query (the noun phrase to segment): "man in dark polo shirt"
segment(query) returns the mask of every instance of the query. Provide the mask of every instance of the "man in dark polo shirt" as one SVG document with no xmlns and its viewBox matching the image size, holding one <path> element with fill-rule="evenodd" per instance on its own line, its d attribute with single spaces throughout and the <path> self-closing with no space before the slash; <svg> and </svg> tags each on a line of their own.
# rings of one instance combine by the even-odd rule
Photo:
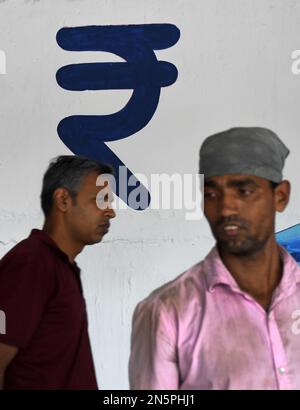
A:
<svg viewBox="0 0 300 410">
<path fill-rule="evenodd" d="M 49 167 L 44 176 L 41 197 L 41 203 L 45 218 L 43 230 L 33 229 L 29 237 L 18 244 L 4 256 L 0 262 L 0 309 L 6 314 L 6 334 L 0 334 L 0 389 L 97 389 L 97 385 L 88 334 L 87 316 L 80 278 L 80 270 L 74 260 L 86 245 L 98 243 L 108 231 L 110 220 L 115 214 L 111 206 L 111 195 L 103 193 L 109 189 L 108 185 L 96 186 L 98 175 L 111 173 L 111 168 L 85 158 L 76 156 L 59 156 Z M 102 204 L 98 202 L 102 196 Z"/>
</svg>

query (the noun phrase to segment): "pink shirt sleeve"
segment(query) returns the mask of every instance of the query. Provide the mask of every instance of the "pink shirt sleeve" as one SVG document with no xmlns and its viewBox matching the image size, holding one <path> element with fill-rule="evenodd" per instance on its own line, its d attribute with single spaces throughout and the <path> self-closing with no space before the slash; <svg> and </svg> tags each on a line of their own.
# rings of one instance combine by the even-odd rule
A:
<svg viewBox="0 0 300 410">
<path fill-rule="evenodd" d="M 133 390 L 178 389 L 179 385 L 179 375 L 177 359 L 176 338 L 177 330 L 171 313 L 168 313 L 160 301 L 155 299 L 148 301 L 143 301 L 136 307 L 133 318 L 131 341 L 131 352 L 129 364 L 129 374 L 130 388 Z"/>
</svg>

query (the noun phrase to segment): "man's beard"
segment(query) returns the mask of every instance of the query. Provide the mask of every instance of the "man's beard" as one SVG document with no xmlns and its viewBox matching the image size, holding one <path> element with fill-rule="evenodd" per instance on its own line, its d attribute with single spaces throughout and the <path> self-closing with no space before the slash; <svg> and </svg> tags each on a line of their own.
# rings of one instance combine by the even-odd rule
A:
<svg viewBox="0 0 300 410">
<path fill-rule="evenodd" d="M 249 256 L 253 255 L 257 253 L 262 249 L 263 249 L 268 239 L 269 238 L 265 238 L 260 240 L 251 236 L 241 238 L 230 238 L 226 240 L 220 239 L 216 237 L 217 245 L 218 249 L 221 251 L 242 257 Z"/>
<path fill-rule="evenodd" d="M 266 233 L 263 237 L 260 235 L 254 235 L 250 233 L 251 226 L 248 221 L 245 220 L 236 216 L 230 216 L 225 218 L 221 218 L 212 229 L 212 232 L 216 240 L 218 248 L 221 251 L 239 256 L 250 256 L 255 254 L 263 249 L 270 235 L 270 232 Z M 236 225 L 240 229 L 240 233 L 235 237 L 224 237 L 224 226 L 229 224 Z"/>
</svg>

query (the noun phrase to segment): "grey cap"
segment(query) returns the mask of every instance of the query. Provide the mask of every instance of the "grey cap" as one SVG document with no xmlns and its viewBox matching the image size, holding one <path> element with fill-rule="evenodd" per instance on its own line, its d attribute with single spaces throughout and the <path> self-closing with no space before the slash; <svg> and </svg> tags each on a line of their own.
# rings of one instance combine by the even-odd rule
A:
<svg viewBox="0 0 300 410">
<path fill-rule="evenodd" d="M 261 177 L 277 183 L 282 181 L 282 174 L 285 158 L 289 155 L 289 150 L 274 132 L 266 128 L 252 127 L 237 127 L 213 135 L 205 139 L 200 149 L 200 160 L 199 173 L 204 175 L 205 179 L 212 176 L 219 176 L 227 174 L 243 174 Z"/>
</svg>

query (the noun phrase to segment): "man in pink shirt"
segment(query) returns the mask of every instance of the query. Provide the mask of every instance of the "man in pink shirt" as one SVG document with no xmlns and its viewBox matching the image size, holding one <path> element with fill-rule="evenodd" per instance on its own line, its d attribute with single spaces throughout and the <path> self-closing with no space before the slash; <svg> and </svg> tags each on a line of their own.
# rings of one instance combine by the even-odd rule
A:
<svg viewBox="0 0 300 410">
<path fill-rule="evenodd" d="M 300 389 L 300 269 L 296 262 L 275 240 L 275 213 L 284 211 L 289 199 L 290 183 L 282 178 L 282 170 L 289 151 L 275 133 L 263 128 L 234 128 L 207 138 L 202 145 L 200 152 L 200 173 L 204 175 L 204 213 L 210 225 L 216 244 L 205 259 L 156 291 L 138 305 L 134 313 L 129 367 L 130 385 L 132 389 Z"/>
</svg>

